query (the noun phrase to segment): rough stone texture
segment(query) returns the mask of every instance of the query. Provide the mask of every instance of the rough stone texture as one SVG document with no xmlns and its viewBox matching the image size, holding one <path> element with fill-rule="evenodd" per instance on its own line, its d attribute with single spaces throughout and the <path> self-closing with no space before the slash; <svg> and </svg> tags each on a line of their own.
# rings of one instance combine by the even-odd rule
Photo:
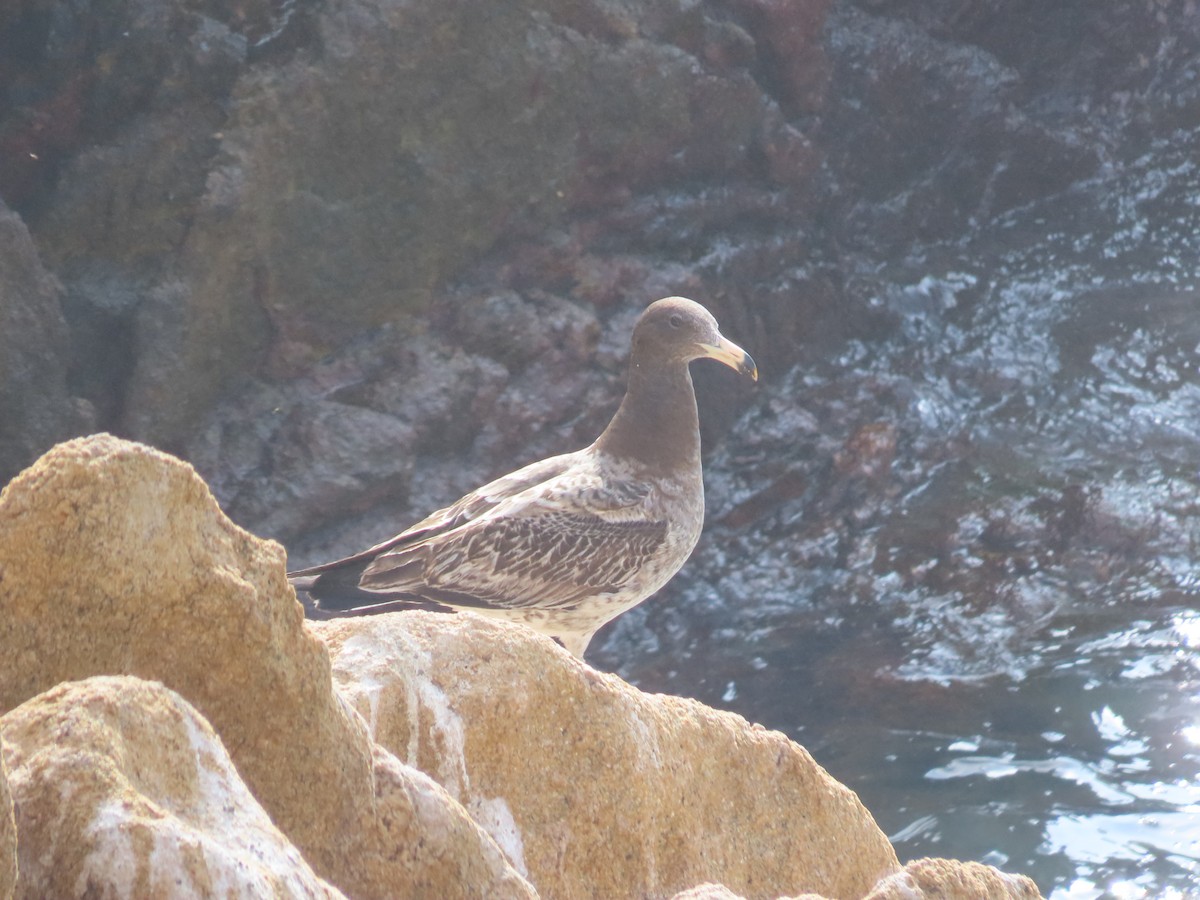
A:
<svg viewBox="0 0 1200 900">
<path fill-rule="evenodd" d="M 17 857 L 17 837 L 13 805 L 5 756 L 3 739 L 0 735 L 0 900 L 9 900 L 13 895 L 18 874 Z"/>
<path fill-rule="evenodd" d="M 665 896 L 707 880 L 759 898 L 810 890 L 834 897 L 859 897 L 898 865 L 893 849 L 853 793 L 836 782 L 800 747 L 781 735 L 686 699 L 643 694 L 618 679 L 571 660 L 550 640 L 531 640 L 527 631 L 474 617 L 414 613 L 314 623 L 312 628 L 330 644 L 336 680 L 382 745 L 435 778 L 470 811 L 537 887 L 548 896 Z"/>
<path fill-rule="evenodd" d="M 722 885 L 711 883 L 704 883 L 676 894 L 671 900 L 740 900 L 739 896 Z"/>
<path fill-rule="evenodd" d="M 285 580 L 282 548 L 255 538 L 228 522 L 191 466 L 149 448 L 102 435 L 60 444 L 0 493 L 0 711 L 8 710 L 60 682 L 100 674 L 130 674 L 161 681 L 184 696 L 213 724 L 253 794 L 321 877 L 354 896 L 530 896 L 529 887 L 505 862 L 498 848 L 440 788 L 373 746 L 362 723 L 332 691 L 328 656 L 323 645 L 304 628 L 301 609 Z"/>
<path fill-rule="evenodd" d="M 911 862 L 901 871 L 880 880 L 863 900 L 1040 900 L 1042 895 L 1030 879 L 1005 873 L 980 863 L 928 858 Z M 745 900 L 742 896 L 719 884 L 706 883 L 676 894 L 671 900 Z M 806 893 L 799 895 L 778 898 L 778 900 L 827 900 L 822 894 Z"/>
<path fill-rule="evenodd" d="M 68 334 L 60 304 L 62 288 L 57 279 L 43 268 L 36 248 L 22 220 L 0 200 L 0 483 L 7 481 L 48 446 L 87 426 L 89 415 L 85 404 L 73 402 L 68 395 Z"/>
<path fill-rule="evenodd" d="M 103 427 L 154 440 L 194 461 L 237 523 L 286 542 L 294 558 L 313 563 L 384 537 L 495 474 L 590 439 L 621 393 L 620 354 L 631 312 L 652 298 L 680 292 L 712 304 L 728 333 L 753 351 L 764 373 L 754 410 L 731 438 L 732 386 L 702 391 L 712 522 L 699 553 L 654 606 L 634 611 L 595 643 L 593 661 L 647 683 L 715 700 L 693 669 L 746 684 L 735 703 L 750 710 L 756 644 L 780 623 L 834 654 L 790 653 L 846 688 L 813 704 L 855 710 L 877 730 L 922 712 L 945 722 L 917 688 L 911 706 L 887 701 L 895 679 L 864 678 L 859 661 L 889 635 L 879 672 L 912 671 L 913 653 L 952 658 L 952 677 L 1023 670 L 1030 635 L 1053 609 L 1134 608 L 1115 597 L 1191 594 L 1184 560 L 1195 544 L 1181 496 L 1195 494 L 1193 448 L 1175 450 L 1189 484 L 1162 489 L 1176 474 L 1139 468 L 1152 441 L 1128 428 L 1118 454 L 1089 436 L 1127 420 L 1119 400 L 1046 407 L 1070 383 L 1043 377 L 1105 301 L 1081 303 L 1097 284 L 1195 284 L 1192 164 L 1200 115 L 1200 19 L 1191 0 L 1044 3 L 1037 0 L 651 0 L 524 0 L 479 14 L 478 4 L 437 0 L 351 0 L 330 4 L 238 0 L 79 0 L 0 4 L 0 194 L 30 227 L 3 245 L 39 275 L 14 294 L 9 257 L 0 255 L 0 411 L 1 481 L 62 435 Z M 1133 305 L 1102 314 L 1115 330 L 1096 349 L 1128 361 L 1175 356 L 1181 398 L 1197 372 L 1188 322 L 1145 333 Z M 571 310 L 601 337 L 547 363 L 545 332 L 514 340 L 550 306 Z M 1090 434 L 1068 473 L 1046 474 L 1071 453 L 1027 451 L 1042 429 L 1019 408 Z M 1014 482 L 969 430 L 979 427 L 1028 460 Z M 1105 473 L 1136 471 L 1137 496 L 1114 529 L 1111 497 L 1132 496 Z M 857 467 L 856 437 L 884 427 L 878 455 Z M 1047 252 L 1007 259 L 1006 245 L 1023 232 Z M 1139 393 L 1143 374 L 1104 383 L 1109 399 Z M 776 709 L 784 722 L 810 721 L 804 711 Z M 397 365 L 393 343 L 421 362 Z M 854 638 L 827 642 L 825 627 Z M 35 315 L 15 328 L 5 314 Z"/>
<path fill-rule="evenodd" d="M 1003 211 L 1052 194 L 1155 135 L 1200 122 L 1199 32 L 1188 3 L 1038 5 L 1028 0 L 732 0 L 728 3 L 520 0 L 487 11 L 460 0 L 357 0 L 329 5 L 170 0 L 80 0 L 49 15 L 35 3 L 0 9 L 0 190 L 25 218 L 46 266 L 61 282 L 71 348 L 37 358 L 72 373 L 70 392 L 92 403 L 97 424 L 201 460 L 214 432 L 239 432 L 240 452 L 210 456 L 202 469 L 240 525 L 311 546 L 314 557 L 354 548 L 341 524 L 365 513 L 412 522 L 429 508 L 406 501 L 408 481 L 440 483 L 453 468 L 486 477 L 524 462 L 539 429 L 564 426 L 561 408 L 514 384 L 506 401 L 457 415 L 479 426 L 449 430 L 426 418 L 410 436 L 424 457 L 379 476 L 383 484 L 331 488 L 324 464 L 339 456 L 324 428 L 243 427 L 247 410 L 268 394 L 288 410 L 332 399 L 315 359 L 353 357 L 366 332 L 388 322 L 394 339 L 438 331 L 435 359 L 456 355 L 455 371 L 484 370 L 491 391 L 519 372 L 539 338 L 513 353 L 511 330 L 541 312 L 538 295 L 548 292 L 603 327 L 659 295 L 693 293 L 714 307 L 727 331 L 755 351 L 767 390 L 810 350 L 895 331 L 854 288 L 854 272 L 906 252 L 919 236 L 957 236 Z M 56 386 L 60 375 L 20 383 L 18 402 L 59 429 L 12 428 L 0 418 L 0 439 L 28 444 L 1 480 L 60 437 L 93 427 Z M 571 398 L 576 415 L 621 393 L 600 354 L 584 354 L 575 367 L 547 366 L 557 396 Z M 367 428 L 343 427 L 341 414 L 324 417 L 349 452 L 377 453 Z M 471 325 L 479 297 L 501 298 L 502 332 L 490 335 Z M 378 366 L 357 385 L 369 409 L 396 381 Z M 722 435 L 730 420 L 703 416 L 710 434 Z M 280 461 L 291 492 L 271 482 Z"/>
<path fill-rule="evenodd" d="M 317 877 L 242 783 L 224 746 L 209 724 L 181 696 L 159 684 L 128 677 L 98 677 L 57 686 L 0 717 L 22 840 L 18 897 L 27 898 L 178 896 L 345 898 L 342 893 Z"/>
<path fill-rule="evenodd" d="M 865 900 L 959 900 L 1037 900 L 1042 896 L 1033 881 L 1026 877 L 1004 873 L 992 867 L 980 863 L 930 858 L 925 858 L 908 863 L 902 871 L 884 879 L 867 896 Z"/>
<path fill-rule="evenodd" d="M 1016 206 L 1053 193 L 1094 172 L 1101 162 L 1098 148 L 1056 121 L 1043 122 L 1022 112 L 1018 93 L 1027 88 L 1017 73 L 980 47 L 939 41 L 908 21 L 869 16 L 846 6 L 831 23 L 831 48 L 839 101 L 829 112 L 829 125 L 846 136 L 838 142 L 836 166 L 859 201 L 844 221 L 845 237 L 874 244 L 883 241 L 906 247 L 916 238 L 939 238 L 962 233 L 971 221 L 984 221 Z M 878 149 L 881 145 L 893 148 L 881 161 Z"/>
<path fill-rule="evenodd" d="M 21 837 L 19 897 L 160 893 L 175 883 L 201 894 L 228 888 L 236 897 L 278 891 L 300 896 L 525 898 L 544 896 L 667 896 L 703 883 L 708 896 L 776 897 L 807 892 L 833 898 L 861 897 L 883 878 L 880 890 L 992 890 L 991 896 L 1033 897 L 1028 881 L 938 860 L 915 865 L 899 882 L 896 854 L 857 798 L 786 737 L 687 699 L 641 693 L 614 676 L 600 674 L 529 630 L 468 615 L 404 614 L 306 625 L 285 579 L 280 549 L 231 525 L 189 465 L 143 446 L 100 435 L 59 445 L 0 493 L 0 720 Z"/>
<path fill-rule="evenodd" d="M 88 336 L 96 316 L 114 318 L 135 349 L 108 424 L 163 446 L 177 447 L 239 375 L 292 373 L 379 323 L 412 320 L 449 282 L 497 245 L 557 229 L 570 209 L 610 206 L 633 186 L 700 177 L 752 166 L 756 145 L 766 137 L 794 133 L 748 71 L 748 59 L 707 71 L 693 53 L 704 53 L 713 22 L 690 5 L 666 1 L 637 5 L 521 0 L 479 14 L 474 3 L 359 0 L 327 9 L 282 11 L 274 33 L 254 35 L 255 3 L 231 13 L 215 3 L 201 13 L 189 5 L 121 0 L 69 62 L 82 70 L 76 95 L 47 64 L 32 67 L 30 90 L 13 101 L 32 117 L 60 99 L 74 111 L 77 127 L 60 140 L 61 165 L 24 185 L 45 207 L 35 207 L 39 234 L 78 307 L 80 332 Z M 79 12 L 49 22 L 45 45 L 73 44 L 96 12 L 83 3 Z M 805 54 L 808 62 L 783 80 L 804 105 L 824 70 L 819 54 Z M 767 31 L 792 48 L 815 45 L 825 0 L 796 28 Z M 39 21 L 15 16 L 14 31 L 28 30 L 29 57 L 42 61 Z M 116 63 L 122 79 L 99 76 L 86 64 L 90 53 Z M 78 132 L 106 111 L 105 126 L 85 150 Z M 15 149 L 39 139 L 11 115 Z M 104 344 L 91 340 L 90 355 L 104 357 Z"/>
</svg>

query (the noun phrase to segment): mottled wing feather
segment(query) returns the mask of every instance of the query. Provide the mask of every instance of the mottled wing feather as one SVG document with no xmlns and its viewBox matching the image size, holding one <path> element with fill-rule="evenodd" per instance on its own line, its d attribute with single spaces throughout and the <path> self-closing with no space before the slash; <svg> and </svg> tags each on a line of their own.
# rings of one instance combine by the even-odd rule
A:
<svg viewBox="0 0 1200 900">
<path fill-rule="evenodd" d="M 565 454 L 536 462 L 491 482 L 465 496 L 450 506 L 436 511 L 399 534 L 356 554 L 312 567 L 289 572 L 288 578 L 300 579 L 343 568 L 359 563 L 364 564 L 383 553 L 415 544 L 454 529 L 485 514 L 506 500 L 561 475 L 570 468 L 577 454 Z"/>
<path fill-rule="evenodd" d="M 567 473 L 561 478 L 512 497 L 479 518 L 452 529 L 383 552 L 364 570 L 359 587 L 368 592 L 405 593 L 453 605 L 513 609 L 534 606 L 545 608 L 567 608 L 584 597 L 619 590 L 635 577 L 666 539 L 667 522 L 646 516 L 645 504 L 651 492 L 648 485 L 623 480 L 617 489 L 594 474 Z"/>
</svg>

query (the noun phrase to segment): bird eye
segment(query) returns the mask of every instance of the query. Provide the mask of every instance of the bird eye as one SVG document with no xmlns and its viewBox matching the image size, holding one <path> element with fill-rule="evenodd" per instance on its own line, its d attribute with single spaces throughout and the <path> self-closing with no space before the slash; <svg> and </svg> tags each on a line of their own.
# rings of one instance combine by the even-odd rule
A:
<svg viewBox="0 0 1200 900">
<path fill-rule="evenodd" d="M 669 319 L 669 323 L 672 328 L 677 328 L 681 327 L 683 323 L 683 319 L 681 315 L 677 314 L 673 314 Z"/>
</svg>

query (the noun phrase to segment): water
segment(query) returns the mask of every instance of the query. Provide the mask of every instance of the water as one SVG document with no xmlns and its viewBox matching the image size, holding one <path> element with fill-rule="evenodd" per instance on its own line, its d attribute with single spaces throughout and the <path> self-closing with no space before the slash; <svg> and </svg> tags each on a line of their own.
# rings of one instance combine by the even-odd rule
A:
<svg viewBox="0 0 1200 900">
<path fill-rule="evenodd" d="M 689 695 L 788 733 L 861 797 L 905 860 L 930 855 L 976 860 L 1032 876 L 1047 896 L 1061 898 L 1200 897 L 1200 166 L 1200 132 L 1178 134 L 1048 203 L 1017 211 L 958 242 L 926 247 L 889 264 L 866 260 L 848 277 L 849 290 L 880 316 L 879 338 L 853 340 L 786 373 L 764 373 L 765 394 L 708 463 L 709 518 L 699 552 L 661 598 L 623 617 L 599 643 L 595 660 L 649 690 Z"/>
<path fill-rule="evenodd" d="M 1200 612 L 1165 608 L 1116 628 L 1110 618 L 1049 627 L 1045 639 L 1030 647 L 1031 663 L 1022 678 L 994 677 L 972 681 L 902 678 L 895 663 L 905 657 L 903 635 L 888 630 L 827 627 L 805 632 L 771 629 L 769 638 L 735 645 L 713 636 L 702 652 L 673 660 L 669 671 L 639 663 L 626 673 L 645 690 L 689 695 L 783 731 L 805 745 L 831 774 L 858 792 L 904 860 L 930 855 L 978 860 L 1032 876 L 1047 896 L 1065 898 L 1194 896 L 1200 893 Z"/>
</svg>

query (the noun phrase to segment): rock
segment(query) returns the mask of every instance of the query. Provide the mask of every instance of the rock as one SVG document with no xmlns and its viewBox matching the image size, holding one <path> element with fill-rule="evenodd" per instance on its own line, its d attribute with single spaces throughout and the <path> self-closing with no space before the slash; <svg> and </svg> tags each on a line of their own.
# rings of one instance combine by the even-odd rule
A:
<svg viewBox="0 0 1200 900">
<path fill-rule="evenodd" d="M 317 400 L 298 404 L 286 412 L 261 457 L 260 472 L 267 473 L 244 484 L 230 506 L 230 514 L 253 524 L 266 535 L 281 539 L 290 538 L 333 509 L 351 511 L 406 492 L 415 442 L 412 429 L 398 418 L 360 407 L 327 400 Z"/>
<path fill-rule="evenodd" d="M 56 278 L 44 269 L 22 218 L 0 202 L 0 315 L 0 484 L 4 483 L 39 454 L 89 423 L 88 409 L 74 401 L 68 390 L 68 334 L 60 304 L 62 289 Z"/>
<path fill-rule="evenodd" d="M 504 848 L 513 864 L 548 896 L 665 896 L 709 880 L 758 897 L 812 890 L 833 897 L 861 896 L 899 865 L 889 843 L 853 793 L 832 779 L 804 750 L 781 735 L 686 699 L 642 694 L 614 676 L 598 673 L 526 630 L 465 615 L 411 613 L 313 623 L 313 629 L 330 645 L 335 677 L 344 695 L 368 721 L 373 737 L 403 760 L 436 778 Z"/>
<path fill-rule="evenodd" d="M 96 395 L 105 426 L 175 450 L 205 414 L 246 377 L 288 377 L 382 323 L 410 323 L 497 245 L 543 244 L 575 211 L 619 207 L 635 190 L 758 171 L 764 140 L 779 183 L 804 182 L 818 159 L 751 72 L 774 69 L 788 102 L 811 111 L 829 72 L 819 46 L 826 0 L 794 4 L 750 2 L 740 16 L 754 21 L 755 38 L 737 24 L 677 0 L 632 5 L 593 0 L 523 0 L 494 9 L 483 22 L 473 4 L 458 2 L 381 3 L 365 0 L 319 9 L 248 0 L 232 9 L 122 0 L 107 5 L 83 0 L 52 18 L 37 11 L 0 13 L 0 24 L 22 39 L 17 88 L 0 95 L 0 180 L 36 212 L 34 231 L 50 268 L 62 279 L 71 302 L 85 396 Z M 539 287 L 551 285 L 546 268 L 565 268 L 548 257 L 536 277 Z M 605 284 L 605 292 L 626 297 L 632 286 Z"/>
<path fill-rule="evenodd" d="M 1041 894 L 1032 880 L 1024 876 L 1011 875 L 980 863 L 928 858 L 911 862 L 901 871 L 885 877 L 865 896 L 864 900 L 1040 900 Z M 721 884 L 705 883 L 675 895 L 671 900 L 744 900 L 738 895 Z M 780 900 L 826 900 L 822 894 L 807 893 L 778 899 Z"/>
<path fill-rule="evenodd" d="M 899 247 L 909 245 L 914 236 L 937 238 L 962 234 L 974 224 L 1060 190 L 1098 170 L 1103 152 L 1054 117 L 1042 121 L 1026 113 L 1020 103 L 1024 83 L 1019 73 L 979 46 L 940 41 L 907 21 L 868 16 L 850 4 L 841 4 L 830 18 L 829 52 L 834 64 L 837 102 L 831 101 L 826 125 L 842 134 L 831 156 L 856 204 L 850 208 L 846 236 Z M 885 145 L 893 148 L 884 158 L 868 149 Z"/>
<path fill-rule="evenodd" d="M 61 682 L 101 674 L 127 674 L 160 681 L 187 698 L 220 734 L 247 786 L 320 877 L 353 896 L 533 896 L 530 888 L 505 861 L 499 849 L 442 790 L 371 743 L 362 722 L 332 690 L 327 651 L 304 627 L 301 608 L 286 583 L 282 548 L 241 531 L 223 516 L 206 487 L 187 464 L 152 449 L 102 434 L 61 444 L 10 483 L 0 495 L 0 714 Z"/>
<path fill-rule="evenodd" d="M 706 883 L 675 895 L 671 900 L 745 900 L 722 885 Z M 805 893 L 800 895 L 778 898 L 778 900 L 828 900 L 820 894 Z"/>
<path fill-rule="evenodd" d="M 207 722 L 181 696 L 159 684 L 128 677 L 98 677 L 55 687 L 0 717 L 21 833 L 21 897 L 120 896 L 181 896 L 345 898 L 342 893 L 316 876 L 297 850 L 274 825 L 240 779 L 223 744 Z"/>
<path fill-rule="evenodd" d="M 190 237 L 220 144 L 219 133 L 228 115 L 230 94 L 248 58 L 248 36 L 239 32 L 269 4 L 248 0 L 225 24 L 178 3 L 131 0 L 102 3 L 83 0 L 42 23 L 25 21 L 32 83 L 24 96 L 70 110 L 61 118 L 74 122 L 42 164 L 48 185 L 30 198 L 32 227 L 48 265 L 65 283 L 74 342 L 73 355 L 83 394 L 97 402 L 101 425 L 169 443 L 205 402 L 211 402 L 225 383 L 257 362 L 269 332 L 262 309 L 245 295 L 206 296 L 194 291 L 193 253 L 213 248 Z M 173 385 L 153 376 L 163 372 L 182 373 Z M 141 413 L 152 406 L 153 418 Z"/>
<path fill-rule="evenodd" d="M 13 803 L 10 788 L 2 736 L 0 736 L 0 900 L 9 900 L 13 896 L 18 875 L 17 858 L 17 837 Z"/>
<path fill-rule="evenodd" d="M 1037 900 L 1043 896 L 1029 877 L 1007 874 L 984 864 L 932 858 L 925 858 L 908 863 L 903 871 L 890 876 L 879 883 L 863 900 L 962 900 Z"/>
<path fill-rule="evenodd" d="M 0 728 L 17 815 L 0 792 L 0 879 L 9 877 L 13 833 L 20 829 L 21 897 L 184 892 L 334 897 L 523 898 L 546 896 L 793 896 L 860 897 L 878 884 L 879 895 L 1037 897 L 1031 883 L 978 865 L 926 860 L 902 872 L 893 850 L 859 800 L 785 736 L 684 698 L 642 694 L 615 676 L 598 673 L 531 631 L 469 615 L 401 614 L 306 624 L 285 579 L 282 549 L 232 526 L 189 465 L 147 447 L 101 435 L 60 444 L 0 493 Z"/>
<path fill-rule="evenodd" d="M 694 59 L 673 45 L 640 38 L 636 21 L 600 39 L 555 22 L 552 3 L 521 2 L 493 10 L 484 27 L 470 3 L 378 4 L 364 1 L 319 14 L 320 52 L 246 70 L 232 92 L 215 157 L 170 271 L 137 314 L 144 348 L 131 379 L 123 426 L 137 437 L 175 447 L 238 374 L 290 374 L 371 327 L 421 316 L 448 282 L 502 240 L 556 226 L 570 203 L 610 202 L 632 183 L 670 172 L 692 174 L 744 163 L 766 101 L 745 71 L 699 79 Z"/>
<path fill-rule="evenodd" d="M 742 900 L 737 895 L 722 885 L 710 883 L 704 883 L 690 889 L 677 893 L 671 900 Z"/>
</svg>

